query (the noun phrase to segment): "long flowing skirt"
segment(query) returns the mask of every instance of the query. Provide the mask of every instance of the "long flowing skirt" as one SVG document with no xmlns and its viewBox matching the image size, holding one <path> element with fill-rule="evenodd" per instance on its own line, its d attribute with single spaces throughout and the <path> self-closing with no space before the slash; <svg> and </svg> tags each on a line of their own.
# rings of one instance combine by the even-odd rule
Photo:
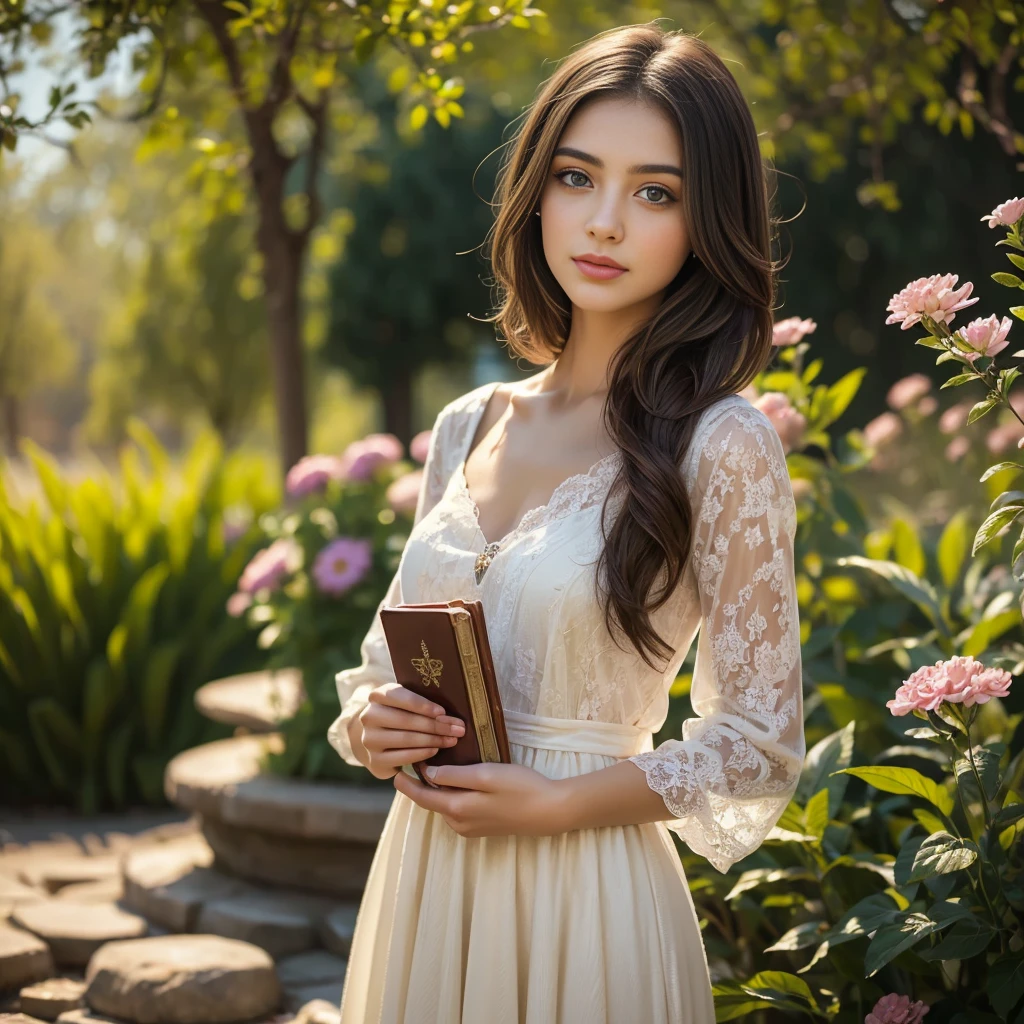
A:
<svg viewBox="0 0 1024 1024">
<path fill-rule="evenodd" d="M 686 877 L 667 828 L 661 822 L 580 830 L 547 837 L 461 837 L 439 816 L 396 792 L 372 865 L 357 919 L 341 1003 L 341 1024 L 703 1024 L 715 1021 L 706 955 Z M 513 761 L 532 767 L 552 779 L 597 771 L 638 750 L 632 726 L 557 720 L 507 713 Z"/>
</svg>

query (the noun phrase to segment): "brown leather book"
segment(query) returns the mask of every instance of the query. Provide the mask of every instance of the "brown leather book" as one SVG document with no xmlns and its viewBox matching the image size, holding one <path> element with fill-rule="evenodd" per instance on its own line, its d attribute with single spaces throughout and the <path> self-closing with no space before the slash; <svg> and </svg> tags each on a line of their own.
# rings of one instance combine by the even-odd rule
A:
<svg viewBox="0 0 1024 1024">
<path fill-rule="evenodd" d="M 439 749 L 436 755 L 412 766 L 419 778 L 434 788 L 442 788 L 424 776 L 423 767 L 430 765 L 462 765 L 490 762 L 511 763 L 503 712 L 495 675 L 482 604 L 479 600 L 456 599 L 445 603 L 411 603 L 381 608 L 380 616 L 397 682 L 442 706 L 448 715 L 456 716 L 466 724 L 466 732 L 453 746 Z"/>
</svg>

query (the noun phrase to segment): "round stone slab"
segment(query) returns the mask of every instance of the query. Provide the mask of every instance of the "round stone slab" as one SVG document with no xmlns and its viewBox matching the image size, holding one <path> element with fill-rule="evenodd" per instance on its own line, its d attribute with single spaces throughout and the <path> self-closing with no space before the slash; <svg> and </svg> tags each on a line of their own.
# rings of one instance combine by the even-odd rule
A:
<svg viewBox="0 0 1024 1024">
<path fill-rule="evenodd" d="M 47 944 L 35 935 L 24 930 L 4 923 L 0 923 L 0 991 L 16 989 L 51 976 L 55 971 L 52 955 Z"/>
<path fill-rule="evenodd" d="M 85 988 L 84 982 L 64 977 L 57 977 L 20 989 L 19 996 L 21 1011 L 35 1017 L 50 1021 L 54 1020 L 62 1013 L 80 1007 Z"/>
<path fill-rule="evenodd" d="M 196 691 L 194 701 L 197 708 L 204 717 L 226 724 L 245 727 L 254 732 L 263 733 L 274 731 L 284 721 L 294 716 L 304 698 L 301 670 L 293 668 L 274 672 L 267 670 L 236 675 L 207 683 Z"/>
<path fill-rule="evenodd" d="M 97 903 L 79 902 L 68 899 L 52 899 L 40 902 L 21 904 L 14 909 L 11 916 L 12 921 L 43 939 L 48 945 L 57 964 L 71 966 L 85 966 L 98 948 L 109 941 L 142 937 L 147 934 L 148 924 L 143 917 L 127 912 L 113 903 Z"/>
<path fill-rule="evenodd" d="M 208 935 L 170 935 L 106 943 L 93 957 L 86 972 L 86 1002 L 92 1010 L 139 1024 L 226 1024 L 267 1015 L 278 1008 L 282 996 L 273 960 L 265 951 L 247 942 Z"/>
</svg>

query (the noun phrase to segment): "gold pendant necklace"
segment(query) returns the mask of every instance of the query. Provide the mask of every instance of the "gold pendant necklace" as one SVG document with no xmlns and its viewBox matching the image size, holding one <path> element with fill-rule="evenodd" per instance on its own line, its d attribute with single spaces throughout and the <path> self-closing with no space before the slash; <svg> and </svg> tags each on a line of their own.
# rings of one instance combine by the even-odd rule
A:
<svg viewBox="0 0 1024 1024">
<path fill-rule="evenodd" d="M 493 542 L 487 544 L 483 550 L 478 556 L 475 563 L 475 573 L 476 583 L 479 585 L 488 567 L 500 548 L 500 542 Z"/>
</svg>

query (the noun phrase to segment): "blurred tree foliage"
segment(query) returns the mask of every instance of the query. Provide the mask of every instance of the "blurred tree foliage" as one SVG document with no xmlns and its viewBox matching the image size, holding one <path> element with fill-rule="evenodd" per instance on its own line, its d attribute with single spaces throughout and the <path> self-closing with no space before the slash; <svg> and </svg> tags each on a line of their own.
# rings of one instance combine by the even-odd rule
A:
<svg viewBox="0 0 1024 1024">
<path fill-rule="evenodd" d="M 281 456 L 286 468 L 306 452 L 307 432 L 302 326 L 302 281 L 306 260 L 322 217 L 321 178 L 331 135 L 346 136 L 359 124 L 359 101 L 350 87 L 353 71 L 383 52 L 398 51 L 407 67 L 402 90 L 411 126 L 418 131 L 431 115 L 444 127 L 461 114 L 462 82 L 440 72 L 473 49 L 472 35 L 510 25 L 527 30 L 540 11 L 513 0 L 500 7 L 469 1 L 456 5 L 393 2 L 379 8 L 347 0 L 344 7 L 334 0 L 192 0 L 188 1 L 82 0 L 72 46 L 93 75 L 103 72 L 113 51 L 130 40 L 136 70 L 144 71 L 137 108 L 129 117 L 148 121 L 147 147 L 195 149 L 195 183 L 209 201 L 210 219 L 227 209 L 239 214 L 248 200 L 255 210 L 257 247 L 261 255 Z M 90 104 L 77 101 L 74 85 L 55 85 L 42 121 L 33 122 L 18 112 L 19 97 L 7 89 L 7 73 L 18 69 L 24 51 L 48 43 L 60 5 L 10 1 L 0 5 L 0 145 L 13 149 L 19 133 L 60 117 L 77 127 L 89 119 Z M 164 101 L 164 89 L 173 82 L 201 87 L 197 114 Z"/>
</svg>

